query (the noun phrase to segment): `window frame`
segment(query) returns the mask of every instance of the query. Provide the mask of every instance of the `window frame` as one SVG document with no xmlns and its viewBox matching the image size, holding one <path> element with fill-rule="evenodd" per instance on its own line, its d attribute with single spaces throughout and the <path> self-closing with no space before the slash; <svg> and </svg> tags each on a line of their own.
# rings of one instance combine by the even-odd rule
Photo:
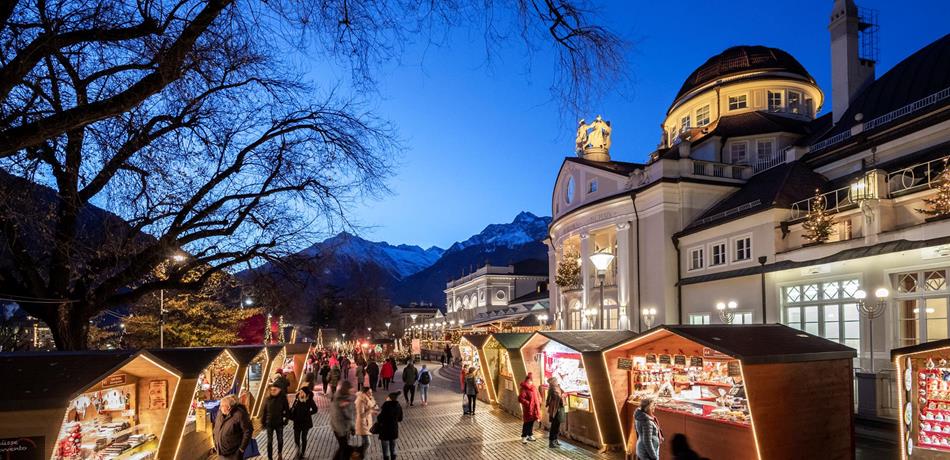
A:
<svg viewBox="0 0 950 460">
<path fill-rule="evenodd" d="M 696 120 L 696 127 L 703 127 L 709 125 L 711 121 L 711 108 L 710 104 L 706 104 L 696 109 L 694 113 Z M 700 118 L 700 112 L 705 110 L 705 118 Z M 702 121 L 705 120 L 705 122 Z"/>
<path fill-rule="evenodd" d="M 807 114 L 807 109 L 805 99 L 805 94 L 803 91 L 795 89 L 786 89 L 785 102 L 786 111 L 790 113 L 799 114 Z M 793 111 L 793 108 L 790 101 L 793 93 L 797 95 L 798 97 L 797 107 L 798 111 L 797 112 Z"/>
<path fill-rule="evenodd" d="M 753 257 L 753 252 L 752 233 L 745 233 L 747 234 L 738 235 L 730 238 L 732 259 L 731 258 L 731 263 L 745 263 L 751 261 Z M 741 240 L 747 240 L 747 246 L 745 249 L 748 253 L 748 257 L 743 259 L 738 258 L 738 242 Z"/>
<path fill-rule="evenodd" d="M 749 140 L 742 140 L 740 141 L 731 141 L 729 149 L 730 160 L 731 164 L 749 164 Z M 743 163 L 738 163 L 736 160 L 734 148 L 740 145 L 744 146 L 744 158 Z"/>
<path fill-rule="evenodd" d="M 687 250 L 688 260 L 687 267 L 687 271 L 690 272 L 702 270 L 706 268 L 705 261 L 705 246 L 700 245 L 691 248 Z M 694 253 L 699 252 L 699 262 L 698 266 L 694 266 Z"/>
<path fill-rule="evenodd" d="M 897 331 L 897 343 L 901 346 L 926 343 L 935 340 L 940 340 L 943 338 L 931 339 L 928 335 L 928 323 L 931 319 L 927 310 L 927 299 L 945 299 L 948 303 L 948 310 L 950 310 L 950 267 L 946 263 L 913 268 L 909 267 L 887 272 L 888 279 L 893 287 L 892 296 L 888 305 L 894 307 Z M 910 301 L 914 302 L 915 328 L 915 338 L 913 343 L 908 342 L 904 335 L 904 323 L 907 319 L 902 317 L 903 303 Z M 933 272 L 943 272 L 943 286 L 939 289 L 927 289 L 927 274 Z M 900 278 L 906 275 L 915 275 L 915 291 L 901 292 Z M 950 318 L 933 318 L 938 320 L 944 319 L 947 329 L 946 334 L 950 337 Z"/>
<path fill-rule="evenodd" d="M 718 240 L 720 241 L 715 241 L 708 244 L 710 258 L 707 267 L 711 268 L 714 267 L 726 266 L 729 262 L 729 246 L 727 240 Z M 716 259 L 715 248 L 717 247 L 721 247 L 722 251 L 721 255 L 722 261 L 716 264 Z"/>
<path fill-rule="evenodd" d="M 849 346 L 846 342 L 857 340 L 858 358 L 863 350 L 864 351 L 862 342 L 864 338 L 863 319 L 858 312 L 855 320 L 845 320 L 845 309 L 846 305 L 854 305 L 857 309 L 857 299 L 853 297 L 847 297 L 841 286 L 837 298 L 826 298 L 825 285 L 835 283 L 856 282 L 859 289 L 865 286 L 861 274 L 851 274 L 825 279 L 801 279 L 794 282 L 778 285 L 781 309 L 781 321 L 784 325 L 807 332 L 807 324 L 812 324 L 805 319 L 805 307 L 816 307 L 817 313 L 815 335 Z M 817 290 L 815 299 L 811 300 L 788 301 L 786 294 L 786 288 L 802 287 L 815 284 Z M 838 331 L 837 338 L 828 338 L 826 326 L 827 318 L 825 309 L 830 306 L 837 307 L 837 322 Z M 857 337 L 848 337 L 846 323 L 857 323 Z M 789 313 L 790 309 L 798 309 L 799 320 L 796 325 L 789 322 Z"/>
<path fill-rule="evenodd" d="M 707 325 L 711 324 L 711 314 L 707 313 L 698 313 L 696 314 L 689 314 L 688 319 L 688 324 L 693 325 Z M 696 318 L 700 320 L 700 322 L 695 322 Z"/>
<path fill-rule="evenodd" d="M 691 128 L 691 114 L 688 112 L 685 116 L 681 117 L 679 128 L 679 132 L 680 134 L 684 133 Z"/>
<path fill-rule="evenodd" d="M 768 112 L 781 112 L 785 110 L 785 103 L 786 99 L 785 94 L 786 89 L 780 89 L 776 90 L 766 90 L 766 108 Z M 772 95 L 778 95 L 779 101 L 777 107 L 773 107 L 772 102 Z"/>
<path fill-rule="evenodd" d="M 727 96 L 727 110 L 731 112 L 732 111 L 747 109 L 749 108 L 749 93 L 739 93 Z M 736 107 L 733 107 L 733 99 L 735 99 Z M 739 99 L 740 97 L 744 99 L 740 103 Z"/>
<path fill-rule="evenodd" d="M 599 189 L 599 182 L 597 178 L 595 178 L 588 181 L 588 189 L 587 193 L 589 194 L 596 193 Z"/>
<path fill-rule="evenodd" d="M 756 151 L 755 158 L 756 162 L 766 161 L 773 157 L 777 150 L 776 138 L 772 137 L 767 138 L 763 138 L 755 139 Z M 765 143 L 771 144 L 770 151 L 766 157 L 762 157 L 759 151 L 759 146 Z"/>
</svg>

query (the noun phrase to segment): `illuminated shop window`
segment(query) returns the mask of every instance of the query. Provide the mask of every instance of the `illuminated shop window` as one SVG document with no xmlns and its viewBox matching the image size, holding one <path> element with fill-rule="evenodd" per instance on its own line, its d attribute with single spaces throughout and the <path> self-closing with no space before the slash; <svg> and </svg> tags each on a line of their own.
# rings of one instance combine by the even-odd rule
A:
<svg viewBox="0 0 950 460">
<path fill-rule="evenodd" d="M 854 294 L 861 287 L 858 279 L 849 279 L 782 287 L 782 296 L 784 311 L 784 321 L 786 325 L 841 343 L 859 350 L 861 329 L 857 304 Z"/>
</svg>

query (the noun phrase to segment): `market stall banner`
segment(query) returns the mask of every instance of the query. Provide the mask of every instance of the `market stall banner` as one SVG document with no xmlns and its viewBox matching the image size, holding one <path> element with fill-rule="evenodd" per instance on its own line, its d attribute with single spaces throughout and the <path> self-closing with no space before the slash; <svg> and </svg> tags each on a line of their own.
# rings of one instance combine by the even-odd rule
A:
<svg viewBox="0 0 950 460">
<path fill-rule="evenodd" d="M 0 439 L 0 459 L 7 460 L 44 460 L 45 442 L 45 437 L 39 436 L 33 437 L 5 438 Z"/>
<path fill-rule="evenodd" d="M 125 385 L 127 382 L 127 376 L 124 374 L 117 374 L 107 377 L 102 383 L 102 387 L 107 388 Z"/>
<path fill-rule="evenodd" d="M 168 380 L 154 380 L 149 383 L 148 391 L 149 405 L 149 409 L 167 409 L 167 390 Z"/>
</svg>

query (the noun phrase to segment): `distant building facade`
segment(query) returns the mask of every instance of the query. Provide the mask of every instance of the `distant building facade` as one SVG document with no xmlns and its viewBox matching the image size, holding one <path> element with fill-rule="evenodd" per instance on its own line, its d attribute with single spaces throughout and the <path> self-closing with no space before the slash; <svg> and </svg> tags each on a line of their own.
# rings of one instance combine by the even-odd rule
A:
<svg viewBox="0 0 950 460">
<path fill-rule="evenodd" d="M 551 314 L 561 329 L 625 329 L 640 331 L 659 324 L 719 324 L 728 316 L 733 323 L 783 323 L 857 348 L 860 368 L 871 368 L 868 320 L 859 314 L 859 290 L 865 291 L 870 303 L 881 286 L 889 290 L 885 315 L 873 323 L 874 369 L 885 369 L 885 389 L 894 383 L 888 353 L 891 348 L 950 337 L 950 220 L 920 212 L 933 206 L 923 200 L 937 197 L 950 151 L 950 34 L 926 46 L 875 79 L 873 51 L 861 46 L 871 41 L 861 35 L 873 29 L 851 0 L 836 0 L 831 18 L 832 95 L 829 102 L 808 71 L 791 55 L 779 49 L 759 46 L 734 46 L 713 57 L 689 75 L 667 111 L 658 147 L 643 164 L 616 161 L 603 149 L 590 152 L 581 146 L 578 157 L 565 158 L 554 185 L 549 244 Z M 808 240 L 803 225 L 813 216 L 817 201 L 824 201 L 831 220 L 831 237 L 819 242 Z M 568 271 L 575 260 L 581 263 L 577 283 L 556 284 L 559 269 Z M 883 391 L 879 412 L 884 415 L 896 414 L 896 391 Z M 600 252 L 614 257 L 604 272 L 599 274 L 590 257 Z M 827 102 L 833 105 L 829 114 L 816 116 Z M 721 317 L 717 304 L 733 304 Z"/>
<path fill-rule="evenodd" d="M 519 271 L 519 265 L 495 266 L 487 264 L 469 274 L 448 282 L 444 291 L 446 298 L 446 320 L 452 325 L 458 324 L 460 320 L 464 323 L 468 323 L 480 316 L 484 316 L 507 308 L 513 299 L 535 292 L 539 289 L 539 284 L 547 284 L 548 278 L 546 274 L 529 271 Z"/>
</svg>

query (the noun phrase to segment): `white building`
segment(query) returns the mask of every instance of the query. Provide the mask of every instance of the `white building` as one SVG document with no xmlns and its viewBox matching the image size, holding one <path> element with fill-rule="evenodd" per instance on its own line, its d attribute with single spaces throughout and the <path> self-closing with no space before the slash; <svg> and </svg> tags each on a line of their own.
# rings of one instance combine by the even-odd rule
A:
<svg viewBox="0 0 950 460">
<path fill-rule="evenodd" d="M 460 320 L 465 324 L 469 324 L 477 318 L 481 319 L 493 314 L 508 310 L 512 300 L 530 293 L 538 292 L 538 285 L 547 283 L 547 276 L 544 272 L 548 268 L 527 262 L 504 266 L 493 266 L 488 263 L 469 274 L 448 282 L 444 291 L 446 298 L 447 321 L 453 326 Z"/>
<path fill-rule="evenodd" d="M 817 118 L 826 96 L 799 61 L 782 50 L 758 46 L 734 46 L 713 57 L 690 74 L 662 120 L 662 140 L 645 165 L 614 160 L 603 149 L 583 150 L 579 156 L 566 158 L 555 181 L 549 241 L 551 312 L 563 329 L 599 328 L 645 330 L 649 323 L 721 323 L 716 304 L 734 302 L 733 322 L 784 323 L 857 348 L 861 368 L 870 368 L 871 338 L 884 390 L 890 382 L 888 352 L 893 347 L 950 337 L 948 273 L 950 266 L 950 220 L 927 219 L 925 198 L 933 196 L 950 150 L 950 34 L 912 54 L 875 81 L 872 50 L 860 46 L 867 30 L 852 0 L 836 0 L 831 16 L 832 106 L 828 114 Z M 837 231 L 826 241 L 812 245 L 803 236 L 802 222 L 813 205 L 816 188 L 822 192 Z M 882 287 L 889 290 L 886 311 L 869 332 L 868 320 L 858 315 L 858 289 L 868 292 L 868 302 L 875 302 L 873 292 Z M 558 266 L 568 258 L 581 260 L 581 278 L 575 286 L 555 284 Z M 589 256 L 602 251 L 616 257 L 603 274 L 603 304 L 600 278 Z M 886 397 L 878 405 L 885 416 L 896 404 L 892 391 L 879 391 Z"/>
</svg>

